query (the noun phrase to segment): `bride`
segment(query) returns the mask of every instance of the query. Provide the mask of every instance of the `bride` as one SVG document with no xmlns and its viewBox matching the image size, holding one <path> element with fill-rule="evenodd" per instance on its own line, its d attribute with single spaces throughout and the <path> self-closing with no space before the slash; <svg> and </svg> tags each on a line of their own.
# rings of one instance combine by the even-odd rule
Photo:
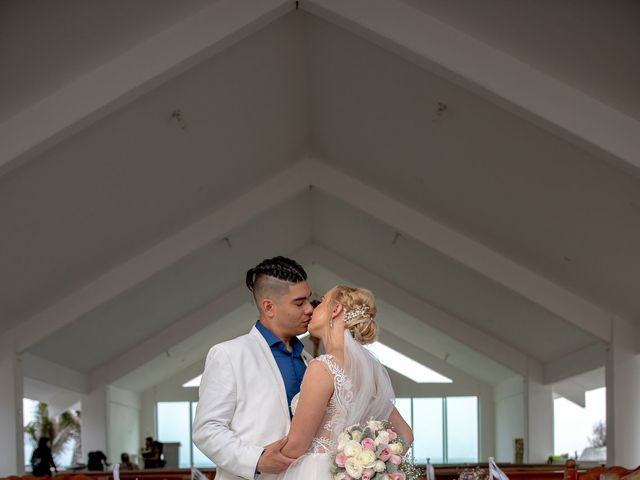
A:
<svg viewBox="0 0 640 480">
<path fill-rule="evenodd" d="M 339 434 L 348 426 L 365 423 L 368 419 L 389 420 L 396 432 L 410 445 L 413 441 L 412 431 L 393 404 L 394 394 L 387 372 L 380 363 L 363 345 L 376 341 L 377 327 L 375 320 L 376 308 L 372 293 L 365 289 L 358 289 L 339 285 L 327 292 L 313 313 L 308 332 L 322 340 L 326 353 L 311 361 L 304 376 L 300 393 L 294 397 L 291 404 L 294 414 L 287 441 L 282 450 L 283 455 L 297 459 L 282 476 L 284 480 L 315 479 L 319 480 L 332 478 L 330 470 L 337 447 Z"/>
</svg>

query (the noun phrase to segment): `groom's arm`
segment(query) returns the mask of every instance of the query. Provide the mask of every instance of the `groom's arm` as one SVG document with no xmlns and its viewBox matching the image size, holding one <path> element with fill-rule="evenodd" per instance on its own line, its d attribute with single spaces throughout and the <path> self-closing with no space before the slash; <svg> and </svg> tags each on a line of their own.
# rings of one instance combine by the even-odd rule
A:
<svg viewBox="0 0 640 480">
<path fill-rule="evenodd" d="M 236 407 L 236 381 L 230 359 L 224 349 L 219 346 L 214 346 L 208 353 L 199 391 L 199 399 L 193 425 L 192 435 L 194 443 L 203 453 L 221 468 L 233 474 L 250 480 L 254 478 L 258 462 L 264 450 L 261 446 L 249 445 L 241 441 L 230 428 L 231 423 Z"/>
</svg>

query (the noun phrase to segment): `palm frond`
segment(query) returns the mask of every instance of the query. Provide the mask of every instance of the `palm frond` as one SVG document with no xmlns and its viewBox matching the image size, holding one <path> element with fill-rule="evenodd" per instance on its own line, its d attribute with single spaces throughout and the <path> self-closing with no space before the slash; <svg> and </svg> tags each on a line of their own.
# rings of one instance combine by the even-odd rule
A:
<svg viewBox="0 0 640 480">
<path fill-rule="evenodd" d="M 34 422 L 31 422 L 25 426 L 25 432 L 27 435 L 34 448 L 37 447 L 38 440 L 37 429 L 36 424 L 35 426 Z"/>
<path fill-rule="evenodd" d="M 25 427 L 25 432 L 35 447 L 41 437 L 45 437 L 50 438 L 52 454 L 56 457 L 60 454 L 67 444 L 73 440 L 79 445 L 81 437 L 81 425 L 79 412 L 64 411 L 57 420 L 49 418 L 48 405 L 40 401 L 35 408 L 34 417 L 36 418 Z"/>
<path fill-rule="evenodd" d="M 80 431 L 80 421 L 78 415 L 69 411 L 66 411 L 60 414 L 59 423 L 60 428 Z"/>
</svg>

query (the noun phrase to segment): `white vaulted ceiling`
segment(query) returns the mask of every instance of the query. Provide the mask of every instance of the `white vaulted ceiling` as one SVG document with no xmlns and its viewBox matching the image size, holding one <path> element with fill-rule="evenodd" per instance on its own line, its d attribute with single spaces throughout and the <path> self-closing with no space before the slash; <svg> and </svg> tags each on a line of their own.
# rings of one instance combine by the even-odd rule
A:
<svg viewBox="0 0 640 480">
<path fill-rule="evenodd" d="M 199 360 L 212 342 L 237 334 L 252 323 L 243 284 L 244 272 L 263 258 L 279 254 L 297 256 L 310 270 L 312 287 L 319 292 L 338 280 L 371 287 L 380 297 L 388 332 L 479 380 L 495 384 L 536 361 L 556 383 L 555 366 L 569 356 L 588 355 L 584 372 L 601 366 L 612 314 L 640 323 L 637 280 L 640 269 L 640 177 L 632 150 L 610 148 L 611 137 L 584 140 L 580 115 L 560 118 L 529 111 L 449 73 L 445 65 L 393 44 L 393 17 L 386 31 L 375 25 L 379 6 L 358 17 L 361 2 L 308 1 L 296 10 L 293 2 L 219 2 L 156 3 L 63 2 L 61 11 L 49 15 L 25 2 L 3 2 L 0 66 L 12 67 L 0 83 L 9 100 L 0 107 L 0 139 L 21 148 L 0 150 L 0 334 L 15 337 L 19 350 L 90 379 L 101 376 L 124 387 L 162 379 Z M 497 1 L 488 1 L 486 11 L 473 20 L 463 11 L 436 1 L 384 3 L 415 15 L 414 29 L 425 14 L 459 30 L 460 44 L 450 45 L 451 57 L 472 37 L 512 56 L 504 62 L 524 62 L 595 101 L 585 112 L 600 108 L 612 119 L 624 118 L 620 139 L 634 138 L 639 97 L 626 83 L 640 77 L 635 56 L 625 67 L 613 55 L 597 65 L 626 69 L 628 77 L 582 79 L 581 68 L 591 68 L 586 54 L 560 69 L 562 53 L 542 44 L 533 48 L 527 32 L 507 28 Z M 87 79 L 95 79 L 95 98 L 112 88 L 95 70 L 146 47 L 139 61 L 155 66 L 176 52 L 152 48 L 163 41 L 182 29 L 204 32 L 228 11 L 231 24 L 256 11 L 255 18 L 214 45 L 169 67 L 172 73 L 143 81 L 123 75 L 117 86 L 131 90 L 91 113 L 80 100 L 48 121 L 59 130 L 18 144 L 11 132 L 26 118 L 34 118 Z M 23 50 L 48 59 L 38 77 L 14 46 L 33 26 L 19 32 L 16 21 L 37 17 L 44 25 Z M 573 26 L 565 14 L 556 17 L 566 29 L 557 38 L 583 39 L 587 18 Z M 621 26 L 613 46 L 636 37 L 632 27 Z M 636 4 L 619 4 L 631 19 L 637 12 Z M 541 94 L 534 81 L 520 90 Z M 534 7 L 536 18 L 547 18 L 543 7 Z M 522 12 L 512 12 L 514 25 L 522 21 Z M 442 115 L 437 114 L 438 102 L 447 105 Z M 597 126 L 600 117 L 584 123 Z"/>
</svg>

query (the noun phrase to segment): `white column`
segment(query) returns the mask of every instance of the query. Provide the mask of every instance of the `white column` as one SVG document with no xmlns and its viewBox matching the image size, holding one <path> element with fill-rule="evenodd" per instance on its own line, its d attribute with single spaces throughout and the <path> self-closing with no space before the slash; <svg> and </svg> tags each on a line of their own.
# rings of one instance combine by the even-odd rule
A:
<svg viewBox="0 0 640 480">
<path fill-rule="evenodd" d="M 637 467 L 640 448 L 640 408 L 639 404 L 640 394 L 640 357 L 637 352 L 638 340 L 638 328 L 623 319 L 614 317 L 612 324 L 612 341 L 609 348 L 606 367 L 607 411 L 607 461 L 609 465 L 619 465 L 630 469 Z"/>
<path fill-rule="evenodd" d="M 107 408 L 109 424 L 108 433 L 109 458 L 114 462 L 118 461 L 120 454 L 125 452 L 131 455 L 136 455 L 143 443 L 140 438 L 140 422 L 141 404 L 140 395 L 132 392 L 115 387 L 111 384 L 109 391 Z"/>
<path fill-rule="evenodd" d="M 110 458 L 107 447 L 108 443 L 107 399 L 108 389 L 107 385 L 102 384 L 92 386 L 90 393 L 84 396 L 82 400 L 81 419 L 82 417 L 82 453 L 83 461 L 87 462 L 87 454 L 92 451 L 100 450 L 106 454 L 110 462 L 115 459 Z"/>
<path fill-rule="evenodd" d="M 486 385 L 481 385 L 479 395 L 479 430 L 480 443 L 478 453 L 479 459 L 483 459 L 496 456 L 495 425 L 495 410 L 493 398 L 493 387 Z"/>
<path fill-rule="evenodd" d="M 554 442 L 553 427 L 553 395 L 552 388 L 543 384 L 543 369 L 537 362 L 528 361 L 528 373 L 525 385 L 526 422 L 527 432 L 525 439 L 525 462 L 530 463 L 545 463 L 550 455 L 553 455 L 553 446 Z"/>
<path fill-rule="evenodd" d="M 23 394 L 23 381 L 20 357 L 15 352 L 14 343 L 11 338 L 2 338 L 0 344 L 0 433 L 0 477 L 24 473 L 24 445 L 22 400 Z"/>
<path fill-rule="evenodd" d="M 511 463 L 515 461 L 515 438 L 525 438 L 526 425 L 526 419 L 524 377 L 517 375 L 500 383 L 494 387 L 495 423 L 495 457 L 498 462 L 507 463 Z M 480 457 L 483 462 L 485 457 Z"/>
</svg>

